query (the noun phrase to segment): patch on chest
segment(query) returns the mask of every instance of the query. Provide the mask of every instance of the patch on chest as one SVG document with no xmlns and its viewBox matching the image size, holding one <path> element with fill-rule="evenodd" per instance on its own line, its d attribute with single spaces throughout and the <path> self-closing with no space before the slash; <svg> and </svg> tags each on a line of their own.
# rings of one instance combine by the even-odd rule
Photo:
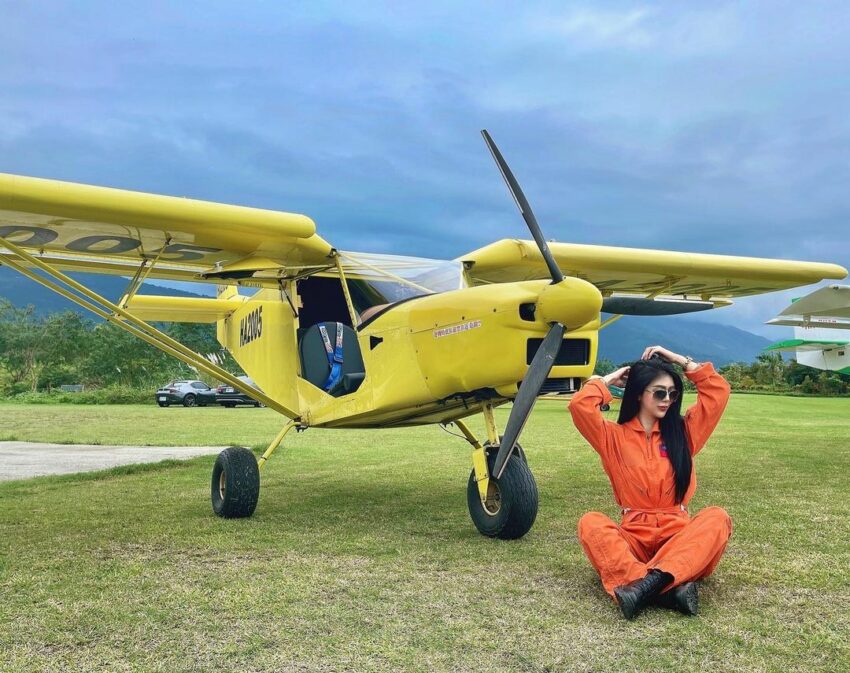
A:
<svg viewBox="0 0 850 673">
<path fill-rule="evenodd" d="M 662 441 L 659 448 L 659 452 L 662 457 L 666 458 L 669 456 L 668 455 L 665 443 Z"/>
</svg>

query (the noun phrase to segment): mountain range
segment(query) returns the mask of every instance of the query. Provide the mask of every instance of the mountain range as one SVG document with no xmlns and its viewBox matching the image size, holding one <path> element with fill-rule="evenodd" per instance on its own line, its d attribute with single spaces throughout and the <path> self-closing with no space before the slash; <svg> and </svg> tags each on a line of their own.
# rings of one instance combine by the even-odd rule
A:
<svg viewBox="0 0 850 673">
<path fill-rule="evenodd" d="M 764 337 L 727 325 L 678 317 L 634 317 L 626 316 L 602 330 L 599 335 L 599 359 L 606 358 L 617 364 L 637 359 L 647 345 L 661 344 L 674 351 L 691 355 L 697 361 L 710 360 L 717 366 L 737 361 L 750 362 L 771 342 Z M 9 269 L 0 266 L 0 296 L 8 299 L 16 306 L 34 305 L 41 315 L 70 309 L 79 310 L 73 303 Z M 116 302 L 122 295 L 128 281 L 122 277 L 90 274 L 70 274 L 75 278 L 106 298 Z M 190 297 L 201 295 L 157 285 L 144 284 L 138 293 Z"/>
</svg>

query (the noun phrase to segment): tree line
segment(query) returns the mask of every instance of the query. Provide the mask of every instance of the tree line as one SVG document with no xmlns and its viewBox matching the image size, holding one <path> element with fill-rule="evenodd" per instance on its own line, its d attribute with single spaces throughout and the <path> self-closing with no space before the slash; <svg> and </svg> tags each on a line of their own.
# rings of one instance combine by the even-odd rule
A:
<svg viewBox="0 0 850 673">
<path fill-rule="evenodd" d="M 733 390 L 787 394 L 825 395 L 833 396 L 850 394 L 850 376 L 836 372 L 818 370 L 798 363 L 794 360 L 785 360 L 779 352 L 760 353 L 754 362 L 750 363 L 735 362 L 719 367 L 718 371 L 727 379 Z M 596 373 L 604 375 L 627 363 L 616 365 L 608 359 L 602 359 L 597 362 Z M 686 379 L 686 386 L 693 388 Z"/>
<path fill-rule="evenodd" d="M 28 392 L 52 391 L 63 385 L 81 384 L 91 388 L 118 386 L 152 390 L 174 379 L 184 378 L 209 380 L 191 368 L 111 323 L 91 320 L 71 310 L 40 316 L 32 306 L 21 308 L 0 297 L 0 395 L 5 396 Z M 230 355 L 223 350 L 215 337 L 215 324 L 174 323 L 157 327 L 198 353 L 213 358 L 227 370 L 237 374 L 243 373 Z"/>
</svg>

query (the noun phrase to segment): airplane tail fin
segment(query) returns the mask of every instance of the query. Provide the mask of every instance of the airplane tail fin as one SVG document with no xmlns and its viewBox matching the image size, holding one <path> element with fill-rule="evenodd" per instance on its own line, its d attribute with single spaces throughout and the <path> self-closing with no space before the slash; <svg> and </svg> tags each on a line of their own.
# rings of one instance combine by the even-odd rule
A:
<svg viewBox="0 0 850 673">
<path fill-rule="evenodd" d="M 798 326 L 794 328 L 795 341 L 799 342 L 796 349 L 796 358 L 798 363 L 818 369 L 830 371 L 836 371 L 846 374 L 850 374 L 850 330 L 843 330 L 831 328 L 807 327 Z"/>
</svg>

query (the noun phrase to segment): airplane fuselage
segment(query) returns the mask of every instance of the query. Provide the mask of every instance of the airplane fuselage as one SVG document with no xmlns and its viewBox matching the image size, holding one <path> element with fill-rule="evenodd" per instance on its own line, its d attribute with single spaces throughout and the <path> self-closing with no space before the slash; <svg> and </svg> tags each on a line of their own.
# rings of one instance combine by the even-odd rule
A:
<svg viewBox="0 0 850 673">
<path fill-rule="evenodd" d="M 365 370 L 362 386 L 350 394 L 334 397 L 302 377 L 297 338 L 300 325 L 277 291 L 262 290 L 219 324 L 219 340 L 267 394 L 298 410 L 304 425 L 324 427 L 367 427 L 428 424 L 461 418 L 479 412 L 483 401 L 498 405 L 513 398 L 538 345 L 555 319 L 567 326 L 567 333 L 548 379 L 553 391 L 570 392 L 592 373 L 596 358 L 601 296 L 594 286 L 573 277 L 553 291 L 550 281 L 529 281 L 468 288 L 417 297 L 384 310 L 355 331 Z M 262 313 L 262 326 L 256 319 Z"/>
</svg>

